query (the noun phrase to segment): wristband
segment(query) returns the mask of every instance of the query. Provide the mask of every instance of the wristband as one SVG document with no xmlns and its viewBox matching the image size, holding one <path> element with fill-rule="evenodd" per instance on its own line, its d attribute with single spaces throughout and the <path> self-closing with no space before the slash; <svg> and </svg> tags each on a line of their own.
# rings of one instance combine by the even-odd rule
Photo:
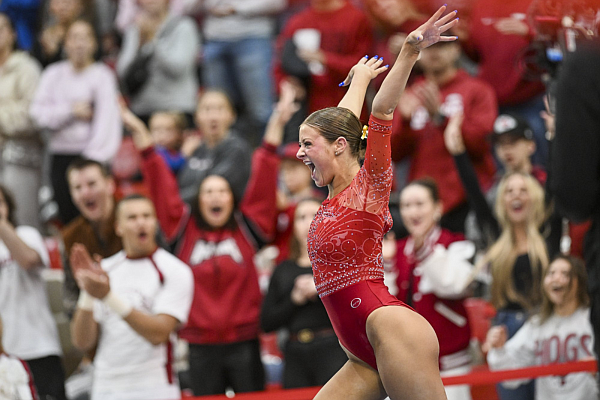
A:
<svg viewBox="0 0 600 400">
<path fill-rule="evenodd" d="M 93 311 L 94 299 L 89 293 L 84 290 L 80 290 L 80 292 L 76 307 L 81 310 L 86 311 Z"/>
<path fill-rule="evenodd" d="M 121 299 L 118 295 L 111 291 L 102 299 L 103 303 L 108 306 L 108 307 L 122 318 L 125 318 L 132 312 L 133 308 L 131 305 Z"/>
</svg>

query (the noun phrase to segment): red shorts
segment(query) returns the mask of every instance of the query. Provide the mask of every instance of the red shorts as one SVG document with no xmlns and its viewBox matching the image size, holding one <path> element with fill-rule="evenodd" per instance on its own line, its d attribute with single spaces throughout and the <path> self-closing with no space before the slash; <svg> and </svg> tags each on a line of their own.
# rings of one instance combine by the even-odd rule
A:
<svg viewBox="0 0 600 400">
<path fill-rule="evenodd" d="M 378 308 L 385 306 L 402 306 L 413 309 L 390 294 L 382 279 L 376 280 L 365 280 L 337 291 L 321 299 L 327 311 L 336 334 L 341 344 L 352 354 L 372 367 L 377 371 L 377 365 L 374 351 L 368 339 L 366 331 L 366 322 L 369 315 Z"/>
</svg>

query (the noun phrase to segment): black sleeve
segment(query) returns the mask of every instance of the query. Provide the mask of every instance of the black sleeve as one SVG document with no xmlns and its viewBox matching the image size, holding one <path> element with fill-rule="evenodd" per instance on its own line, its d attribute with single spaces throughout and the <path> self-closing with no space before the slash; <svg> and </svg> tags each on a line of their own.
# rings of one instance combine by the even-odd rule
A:
<svg viewBox="0 0 600 400">
<path fill-rule="evenodd" d="M 475 212 L 478 225 L 483 235 L 482 235 L 487 247 L 500 236 L 500 229 L 497 221 L 492 212 L 482 191 L 477 178 L 473 165 L 466 152 L 457 156 L 453 156 L 461 181 L 466 192 L 471 209 Z"/>
<path fill-rule="evenodd" d="M 558 78 L 556 96 L 556 134 L 551 148 L 550 185 L 558 211 L 569 219 L 580 221 L 590 218 L 599 209 L 600 197 L 600 41 L 578 43 L 577 51 L 567 55 Z"/>
<path fill-rule="evenodd" d="M 64 274 L 63 295 L 63 304 L 66 313 L 71 320 L 73 316 L 76 308 L 76 307 L 80 292 L 80 290 L 75 279 L 69 262 L 68 257 L 63 257 Z"/>
<path fill-rule="evenodd" d="M 286 268 L 288 265 L 284 262 L 275 268 L 270 283 L 268 290 L 263 302 L 261 314 L 261 329 L 266 332 L 274 331 L 287 325 L 291 319 L 298 307 L 291 302 L 291 293 L 293 286 L 293 281 L 294 277 L 289 274 L 291 268 Z"/>
</svg>

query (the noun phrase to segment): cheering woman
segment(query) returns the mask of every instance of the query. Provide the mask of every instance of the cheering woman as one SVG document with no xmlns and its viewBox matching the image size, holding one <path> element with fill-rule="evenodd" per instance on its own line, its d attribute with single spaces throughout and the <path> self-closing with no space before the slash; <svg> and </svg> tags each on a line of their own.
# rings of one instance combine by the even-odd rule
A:
<svg viewBox="0 0 600 400">
<path fill-rule="evenodd" d="M 382 399 L 387 395 L 392 399 L 446 399 L 438 368 L 438 343 L 435 333 L 426 320 L 389 293 L 383 282 L 382 237 L 393 225 L 388 205 L 392 181 L 390 137 L 393 114 L 413 66 L 421 50 L 439 41 L 453 41 L 457 37 L 440 35 L 457 23 L 455 11 L 442 16 L 447 6 L 442 6 L 427 22 L 409 34 L 395 63 L 374 99 L 368 131 L 362 129 L 358 118 L 369 81 L 387 69 L 381 59 L 365 57 L 353 67 L 343 85 L 350 85 L 347 94 L 337 107 L 324 109 L 311 114 L 300 127 L 298 156 L 311 170 L 312 177 L 318 186 L 328 186 L 329 195 L 315 216 L 308 235 L 308 249 L 318 293 L 326 308 L 337 336 L 350 358 L 321 390 L 314 399 L 371 400 Z M 365 154 L 363 144 L 368 134 Z"/>
</svg>

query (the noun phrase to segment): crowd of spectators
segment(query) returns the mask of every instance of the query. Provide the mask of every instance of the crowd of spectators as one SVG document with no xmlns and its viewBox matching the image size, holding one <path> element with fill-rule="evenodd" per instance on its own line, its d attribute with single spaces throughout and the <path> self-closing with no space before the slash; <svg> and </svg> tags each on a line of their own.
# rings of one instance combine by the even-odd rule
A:
<svg viewBox="0 0 600 400">
<path fill-rule="evenodd" d="M 281 383 L 284 388 L 322 385 L 343 365 L 345 357 L 314 286 L 306 242 L 310 223 L 326 193 L 312 182 L 310 170 L 296 159 L 299 125 L 312 111 L 336 106 L 346 91 L 340 84 L 361 56 L 379 54 L 391 67 L 404 39 L 443 3 L 431 0 L 0 0 L 0 339 L 0 362 L 19 370 L 13 387 L 1 379 L 0 398 L 83 399 L 179 399 L 181 389 L 197 395 L 263 390 L 273 375 L 265 365 L 265 336 L 276 331 L 283 364 Z M 485 353 L 492 369 L 571 361 L 595 356 L 590 311 L 598 315 L 598 271 L 590 273 L 591 299 L 586 295 L 583 238 L 598 210 L 569 210 L 562 187 L 552 187 L 553 173 L 565 182 L 564 173 L 552 170 L 553 105 L 569 102 L 567 89 L 549 102 L 540 70 L 529 68 L 538 27 L 531 12 L 546 0 L 451 0 L 460 15 L 456 42 L 441 42 L 423 51 L 398 107 L 392 134 L 392 158 L 396 167 L 390 207 L 395 225 L 384 240 L 383 255 L 389 291 L 425 317 L 439 336 L 441 375 L 466 374 Z M 591 374 L 497 385 L 500 399 L 590 399 L 598 391 Z M 44 236 L 60 243 L 63 306 L 70 323 L 69 342 L 80 351 L 75 372 L 64 363 L 62 346 L 44 286 L 45 271 L 51 264 Z M 487 339 L 473 347 L 472 318 L 466 301 L 477 295 L 497 310 Z M 598 35 L 600 7 L 577 8 L 595 21 L 581 37 Z M 465 385 L 446 388 L 450 400 L 471 400 L 471 390 Z M 173 370 L 173 345 L 185 343 L 183 368 Z M 94 383 L 75 390 L 68 383 L 77 375 L 93 374 Z M 367 121 L 371 92 L 360 119 Z M 577 1 L 563 0 L 561 12 Z M 555 207 L 551 193 L 559 193 L 559 207 Z"/>
</svg>

